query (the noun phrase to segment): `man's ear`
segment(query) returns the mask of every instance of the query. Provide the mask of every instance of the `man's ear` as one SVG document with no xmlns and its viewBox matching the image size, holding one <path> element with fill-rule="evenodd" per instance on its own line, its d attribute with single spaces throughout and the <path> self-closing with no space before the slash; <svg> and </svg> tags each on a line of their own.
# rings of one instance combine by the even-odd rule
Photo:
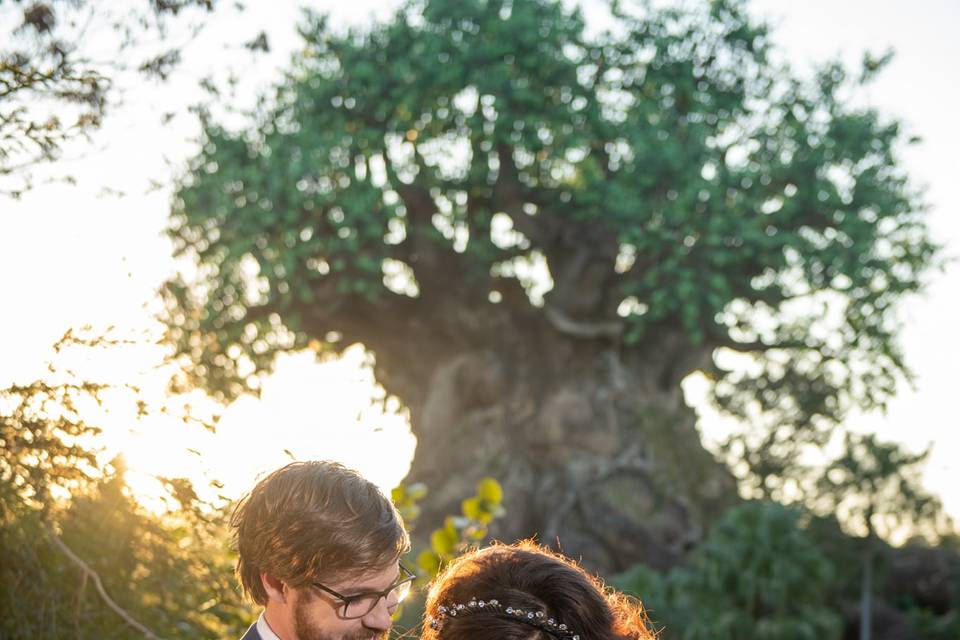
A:
<svg viewBox="0 0 960 640">
<path fill-rule="evenodd" d="M 261 581 L 270 601 L 281 603 L 286 603 L 285 586 L 284 582 L 264 572 L 260 574 Z"/>
</svg>

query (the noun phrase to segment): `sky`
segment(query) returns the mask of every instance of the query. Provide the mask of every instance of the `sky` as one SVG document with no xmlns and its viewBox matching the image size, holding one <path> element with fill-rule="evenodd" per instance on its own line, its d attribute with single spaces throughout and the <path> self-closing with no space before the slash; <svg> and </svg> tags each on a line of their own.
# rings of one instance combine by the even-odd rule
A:
<svg viewBox="0 0 960 640">
<path fill-rule="evenodd" d="M 195 85 L 206 74 L 221 80 L 225 65 L 240 70 L 234 106 L 247 106 L 278 77 L 299 41 L 294 29 L 302 2 L 276 0 L 249 4 L 241 16 L 226 7 L 183 52 L 189 64 L 169 85 L 141 82 L 127 87 L 124 104 L 113 110 L 91 142 L 69 148 L 63 160 L 47 170 L 51 175 L 74 174 L 77 185 L 51 184 L 38 187 L 18 201 L 0 199 L 0 341 L 0 386 L 42 375 L 53 342 L 71 325 L 117 326 L 119 332 L 155 331 L 156 289 L 175 267 L 170 243 L 162 234 L 169 210 L 170 187 L 151 188 L 153 181 L 168 185 L 195 149 L 196 119 L 181 107 L 201 97 Z M 216 437 L 194 426 L 153 421 L 135 423 L 122 409 L 104 417 L 108 452 L 125 452 L 135 490 L 149 495 L 152 475 L 182 475 L 223 480 L 225 494 L 236 497 L 259 475 L 293 458 L 327 457 L 355 466 L 386 489 L 397 484 L 406 472 L 416 444 L 401 411 L 369 405 L 376 386 L 359 349 L 352 349 L 341 362 L 317 364 L 307 355 L 283 357 L 259 401 L 247 397 L 227 409 Z M 899 117 L 924 142 L 903 150 L 903 162 L 916 184 L 926 186 L 931 233 L 950 256 L 960 256 L 960 199 L 956 187 L 960 130 L 957 107 L 960 102 L 960 41 L 953 32 L 960 19 L 960 4 L 954 0 L 843 0 L 753 0 L 753 11 L 775 24 L 774 39 L 784 59 L 800 72 L 809 72 L 815 63 L 838 57 L 855 66 L 865 52 L 897 51 L 894 60 L 863 98 L 884 113 Z M 912 387 L 904 384 L 886 412 L 852 416 L 850 429 L 875 432 L 915 450 L 934 445 L 924 478 L 927 487 L 942 497 L 949 513 L 960 519 L 960 438 L 956 398 L 960 370 L 960 268 L 955 261 L 942 273 L 933 274 L 927 291 L 902 305 L 902 344 L 915 377 Z M 334 24 L 363 26 L 376 18 L 386 18 L 398 3 L 394 0 L 354 0 L 346 2 L 313 1 L 311 7 L 330 13 Z M 705 404 L 706 382 L 694 376 L 685 383 L 688 401 L 697 407 L 704 439 L 714 443 L 732 428 Z M 139 378 L 154 376 L 141 355 L 112 363 L 111 374 Z M 271 54 L 251 57 L 236 43 L 251 40 L 261 28 L 268 32 Z M 601 1 L 583 0 L 588 23 L 602 25 Z M 167 110 L 180 113 L 164 126 L 159 121 Z"/>
</svg>

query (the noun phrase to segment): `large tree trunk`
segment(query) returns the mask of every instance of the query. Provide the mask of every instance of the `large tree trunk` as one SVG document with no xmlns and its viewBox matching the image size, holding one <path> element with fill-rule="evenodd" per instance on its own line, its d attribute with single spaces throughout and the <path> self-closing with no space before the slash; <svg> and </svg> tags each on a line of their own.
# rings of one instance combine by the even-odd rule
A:
<svg viewBox="0 0 960 640">
<path fill-rule="evenodd" d="M 532 536 L 584 562 L 588 568 L 610 574 L 641 562 L 656 568 L 669 568 L 702 536 L 705 526 L 736 500 L 736 486 L 731 474 L 702 447 L 695 425 L 695 413 L 685 404 L 679 380 L 699 363 L 683 359 L 664 336 L 643 350 L 623 350 L 610 341 L 573 338 L 548 328 L 521 336 L 514 326 L 512 339 L 502 335 L 498 347 L 464 351 L 439 359 L 416 398 L 401 396 L 409 407 L 418 445 L 408 481 L 424 481 L 430 489 L 416 532 L 424 538 L 447 514 L 459 512 L 461 500 L 472 494 L 479 479 L 490 474 L 504 486 L 507 516 L 494 523 L 491 536 L 507 542 Z M 378 368 L 378 377 L 390 388 L 390 374 Z"/>
</svg>

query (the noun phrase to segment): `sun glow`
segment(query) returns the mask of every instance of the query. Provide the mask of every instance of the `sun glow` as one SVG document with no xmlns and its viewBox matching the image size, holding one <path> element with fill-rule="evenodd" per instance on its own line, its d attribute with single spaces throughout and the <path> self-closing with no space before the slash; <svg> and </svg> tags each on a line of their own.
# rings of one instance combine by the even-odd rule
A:
<svg viewBox="0 0 960 640">
<path fill-rule="evenodd" d="M 38 173 L 37 188 L 15 202 L 0 198 L 0 298 L 8 308 L 0 337 L 0 386 L 43 377 L 46 349 L 67 327 L 87 324 L 138 328 L 149 324 L 157 287 L 177 269 L 171 244 L 162 233 L 168 222 L 171 192 L 169 179 L 195 152 L 196 118 L 182 114 L 160 127 L 161 117 L 201 100 L 196 79 L 208 75 L 224 77 L 227 59 L 240 59 L 236 48 L 225 47 L 250 23 L 269 31 L 272 52 L 243 67 L 237 96 L 229 101 L 238 114 L 254 104 L 257 95 L 283 74 L 292 51 L 302 43 L 294 33 L 302 2 L 249 3 L 244 23 L 228 16 L 211 22 L 207 31 L 184 51 L 192 70 L 178 82 L 132 86 L 125 104 L 114 109 L 93 141 L 70 147 L 48 174 Z M 292 458 L 331 457 L 355 467 L 386 488 L 403 477 L 416 442 L 403 415 L 369 405 L 377 390 L 359 349 L 348 352 L 342 361 L 318 365 L 308 353 L 281 358 L 275 375 L 265 381 L 262 400 L 242 399 L 227 409 L 216 434 L 168 415 L 138 418 L 128 401 L 105 402 L 102 412 L 104 457 L 124 453 L 128 468 L 127 479 L 139 500 L 155 503 L 163 492 L 155 477 L 187 477 L 209 496 L 237 497 L 250 487 L 256 476 Z M 774 34 L 786 57 L 805 67 L 841 51 L 852 65 L 864 50 L 896 49 L 903 52 L 873 87 L 871 101 L 886 112 L 904 117 L 924 143 L 903 151 L 908 173 L 929 186 L 930 221 L 939 241 L 955 249 L 960 239 L 958 192 L 953 186 L 960 128 L 951 107 L 960 101 L 959 84 L 946 82 L 957 41 L 948 30 L 955 12 L 950 3 L 934 3 L 926 20 L 912 21 L 910 30 L 900 28 L 910 11 L 892 2 L 867 12 L 868 3 L 786 3 L 781 0 L 755 0 L 756 9 L 780 22 L 779 15 L 790 14 Z M 916 375 L 916 389 L 904 385 L 886 412 L 851 416 L 854 427 L 906 443 L 916 451 L 936 442 L 927 473 L 930 488 L 943 496 L 951 513 L 960 517 L 959 429 L 955 429 L 955 375 L 958 334 L 960 271 L 953 262 L 942 276 L 937 274 L 926 297 L 912 300 L 904 316 L 903 348 Z M 334 24 L 363 26 L 394 12 L 396 0 L 355 0 L 349 3 L 323 2 Z M 703 378 L 697 380 L 702 433 L 715 443 L 733 427 L 706 406 Z M 510 266 L 531 286 L 550 277 L 540 262 Z M 597 28 L 605 28 L 606 2 L 583 0 L 584 13 Z M 134 381 L 129 369 L 111 365 L 106 369 L 118 382 Z M 162 383 L 150 392 L 164 401 Z M 456 99 L 476 102 L 480 98 L 465 94 Z M 146 354 L 141 362 L 157 362 L 156 355 Z M 213 479 L 223 483 L 222 490 L 208 485 Z M 414 286 L 398 278 L 397 288 Z M 68 174 L 76 184 L 58 181 Z"/>
<path fill-rule="evenodd" d="M 134 497 L 147 508 L 159 512 L 166 508 L 162 478 L 187 478 L 204 500 L 236 499 L 251 488 L 258 477 L 293 460 L 331 459 L 356 469 L 386 492 L 398 484 L 407 473 L 416 443 L 406 414 L 395 400 L 387 398 L 376 384 L 371 370 L 363 365 L 365 354 L 361 347 L 351 347 L 337 360 L 317 364 L 313 353 L 292 354 L 279 358 L 275 373 L 264 381 L 261 398 L 242 397 L 225 409 L 215 431 L 165 412 L 138 418 L 123 412 L 108 415 L 100 438 L 103 460 L 122 454 L 126 468 L 126 480 Z M 212 402 L 201 408 L 202 398 L 191 396 L 194 411 L 212 411 Z"/>
</svg>

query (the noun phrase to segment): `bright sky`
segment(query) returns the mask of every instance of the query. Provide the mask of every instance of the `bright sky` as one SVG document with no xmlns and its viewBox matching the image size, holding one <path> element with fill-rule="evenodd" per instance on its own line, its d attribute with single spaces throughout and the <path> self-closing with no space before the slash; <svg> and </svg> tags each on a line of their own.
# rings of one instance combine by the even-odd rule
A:
<svg viewBox="0 0 960 640">
<path fill-rule="evenodd" d="M 112 324 L 127 332 L 149 328 L 151 309 L 156 309 L 155 289 L 173 269 L 170 244 L 162 235 L 170 194 L 166 187 L 147 193 L 152 178 L 166 184 L 191 153 L 196 126 L 191 116 L 181 115 L 161 127 L 160 115 L 197 99 L 196 81 L 231 62 L 244 70 L 236 104 L 249 104 L 253 95 L 275 78 L 299 40 L 294 31 L 300 1 L 250 2 L 241 18 L 226 10 L 184 53 L 190 69 L 171 85 L 141 84 L 128 93 L 125 106 L 112 112 L 91 146 L 77 147 L 54 170 L 75 174 L 78 186 L 52 185 L 39 187 L 18 202 L 0 200 L 0 305 L 0 385 L 41 375 L 52 343 L 70 326 Z M 137 490 L 148 493 L 149 474 L 221 479 L 227 495 L 238 495 L 260 474 L 290 458 L 335 458 L 359 469 L 387 489 L 405 475 L 416 443 L 401 415 L 369 406 L 375 388 L 370 372 L 361 368 L 362 352 L 354 350 L 343 361 L 317 366 L 306 355 L 284 358 L 258 401 L 246 398 L 228 409 L 216 437 L 181 423 L 148 421 L 138 424 L 120 411 L 107 419 L 109 449 L 125 452 Z M 904 152 L 905 165 L 918 183 L 927 185 L 932 233 L 954 255 L 960 255 L 960 197 L 955 187 L 960 128 L 958 117 L 960 44 L 953 31 L 960 22 L 960 4 L 952 0 L 843 0 L 754 0 L 754 10 L 779 24 L 774 37 L 788 60 L 800 71 L 837 54 L 853 65 L 865 50 L 880 52 L 892 46 L 898 55 L 866 97 L 885 113 L 899 115 L 924 142 Z M 914 389 L 903 387 L 885 415 L 861 415 L 850 421 L 851 428 L 874 431 L 916 449 L 935 443 L 926 474 L 927 486 L 942 496 L 954 517 L 960 517 L 960 444 L 956 399 L 960 347 L 960 271 L 956 264 L 934 278 L 927 295 L 904 304 L 903 346 L 917 376 Z M 331 12 L 335 24 L 367 24 L 371 15 L 388 16 L 397 0 L 313 1 L 312 7 Z M 692 378 L 684 388 L 701 413 L 701 428 L 708 439 L 718 439 L 729 427 L 703 404 L 703 382 Z M 271 55 L 250 59 L 234 43 L 252 39 L 261 27 L 270 34 Z M 137 377 L 152 364 L 128 360 L 116 369 Z M 588 19 L 597 19 L 599 0 L 584 0 Z M 101 194 L 104 186 L 126 193 L 124 197 Z"/>
</svg>

